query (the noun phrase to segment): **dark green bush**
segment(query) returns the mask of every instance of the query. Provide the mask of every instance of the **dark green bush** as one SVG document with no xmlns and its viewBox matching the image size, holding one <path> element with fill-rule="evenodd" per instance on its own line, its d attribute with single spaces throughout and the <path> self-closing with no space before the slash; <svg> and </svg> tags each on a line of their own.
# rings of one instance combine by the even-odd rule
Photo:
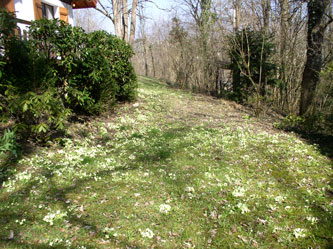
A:
<svg viewBox="0 0 333 249">
<path fill-rule="evenodd" d="M 97 31 L 86 35 L 82 28 L 72 27 L 59 20 L 47 20 L 43 19 L 32 23 L 29 33 L 32 38 L 31 44 L 35 51 L 38 51 L 39 57 L 43 57 L 49 59 L 53 68 L 56 86 L 61 88 L 64 94 L 66 105 L 76 111 L 82 111 L 86 113 L 97 113 L 107 106 L 113 105 L 118 100 L 133 100 L 135 97 L 136 87 L 136 77 L 130 61 L 129 61 L 133 53 L 129 45 L 123 41 L 104 31 Z"/>
<path fill-rule="evenodd" d="M 96 114 L 113 105 L 118 101 L 133 100 L 136 96 L 136 76 L 129 60 L 133 54 L 131 47 L 123 41 L 104 31 L 99 31 L 88 34 L 80 28 L 71 26 L 59 20 L 49 20 L 43 19 L 33 22 L 29 30 L 29 41 L 23 41 L 14 36 L 14 30 L 16 23 L 14 16 L 1 9 L 0 14 L 0 22 L 1 26 L 0 43 L 1 52 L 0 57 L 0 112 L 2 119 L 15 119 L 15 127 L 17 131 L 23 130 L 28 131 L 36 137 L 46 137 L 52 129 L 63 129 L 68 117 L 72 113 Z"/>
</svg>

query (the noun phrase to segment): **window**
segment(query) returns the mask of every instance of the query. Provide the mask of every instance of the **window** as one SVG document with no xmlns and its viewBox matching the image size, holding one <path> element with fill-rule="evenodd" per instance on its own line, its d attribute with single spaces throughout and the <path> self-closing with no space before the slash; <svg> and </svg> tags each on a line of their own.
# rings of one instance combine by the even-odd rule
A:
<svg viewBox="0 0 333 249">
<path fill-rule="evenodd" d="M 48 5 L 44 3 L 42 3 L 42 16 L 47 19 L 53 19 L 54 17 L 54 7 L 50 5 Z"/>
</svg>

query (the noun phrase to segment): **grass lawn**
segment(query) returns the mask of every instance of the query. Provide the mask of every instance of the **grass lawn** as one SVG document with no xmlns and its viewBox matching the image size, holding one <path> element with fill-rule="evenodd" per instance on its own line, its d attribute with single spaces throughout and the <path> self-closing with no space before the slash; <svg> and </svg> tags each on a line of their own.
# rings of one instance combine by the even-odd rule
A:
<svg viewBox="0 0 333 249">
<path fill-rule="evenodd" d="M 172 89 L 151 79 L 140 78 L 138 102 L 116 107 L 116 113 L 97 118 L 90 122 L 73 124 L 68 131 L 69 138 L 60 140 L 47 147 L 25 156 L 13 166 L 9 176 L 0 189 L 0 248 L 182 248 L 329 248 L 333 246 L 333 208 L 332 189 L 329 184 L 332 176 L 332 163 L 317 148 L 302 141 L 294 135 L 275 130 L 269 121 L 254 118 L 238 105 L 225 101 Z"/>
</svg>

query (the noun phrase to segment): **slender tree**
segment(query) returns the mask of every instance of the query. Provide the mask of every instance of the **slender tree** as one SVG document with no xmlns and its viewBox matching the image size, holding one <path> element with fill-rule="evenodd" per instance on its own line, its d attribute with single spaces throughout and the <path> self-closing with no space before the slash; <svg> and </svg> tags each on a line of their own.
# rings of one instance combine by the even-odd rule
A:
<svg viewBox="0 0 333 249">
<path fill-rule="evenodd" d="M 242 100 L 241 93 L 241 89 L 240 74 L 241 72 L 237 65 L 237 62 L 234 57 L 231 58 L 232 64 L 232 83 L 234 96 L 237 101 L 241 102 Z M 240 0 L 233 0 L 233 29 L 235 35 L 239 30 L 240 24 Z"/>
<path fill-rule="evenodd" d="M 134 0 L 132 1 L 131 18 L 131 23 L 130 34 L 129 41 L 132 46 L 134 43 L 135 36 L 136 20 L 136 16 L 138 0 Z"/>
<path fill-rule="evenodd" d="M 122 6 L 123 10 L 122 21 L 123 28 L 122 33 L 122 39 L 126 41 L 127 42 L 129 41 L 128 28 L 128 21 L 127 0 L 122 0 Z"/>
</svg>

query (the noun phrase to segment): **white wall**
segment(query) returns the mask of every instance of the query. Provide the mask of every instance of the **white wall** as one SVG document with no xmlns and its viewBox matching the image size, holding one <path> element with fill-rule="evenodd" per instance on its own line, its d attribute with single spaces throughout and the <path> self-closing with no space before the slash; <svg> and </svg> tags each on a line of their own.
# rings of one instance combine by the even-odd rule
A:
<svg viewBox="0 0 333 249">
<path fill-rule="evenodd" d="M 34 11 L 33 0 L 14 0 L 16 16 L 17 18 L 22 19 L 28 21 L 34 20 Z"/>
<path fill-rule="evenodd" d="M 31 21 L 35 20 L 34 15 L 34 11 L 33 0 L 14 0 L 16 16 L 17 18 L 22 19 L 27 21 Z M 62 7 L 67 8 L 68 12 L 69 24 L 73 25 L 74 23 L 73 13 L 72 6 L 68 4 L 62 2 L 58 0 L 42 0 L 42 2 L 51 5 L 55 7 L 55 18 L 60 18 L 59 8 L 57 7 Z M 27 25 L 19 25 L 20 28 L 25 26 Z"/>
</svg>

